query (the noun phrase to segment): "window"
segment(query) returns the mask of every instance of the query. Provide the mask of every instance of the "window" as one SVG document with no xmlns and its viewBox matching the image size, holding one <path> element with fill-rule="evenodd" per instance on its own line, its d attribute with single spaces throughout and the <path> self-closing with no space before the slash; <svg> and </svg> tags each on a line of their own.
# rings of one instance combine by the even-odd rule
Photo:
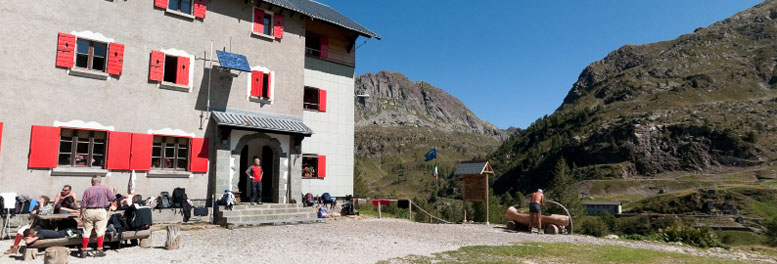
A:
<svg viewBox="0 0 777 264">
<path fill-rule="evenodd" d="M 269 36 L 273 36 L 273 13 L 263 10 L 264 9 L 254 8 L 253 28 L 253 32 L 259 34 Z"/>
<path fill-rule="evenodd" d="M 318 156 L 314 154 L 310 155 L 303 155 L 303 177 L 308 178 L 316 178 L 318 175 L 318 165 L 319 163 Z"/>
<path fill-rule="evenodd" d="M 155 136 L 154 135 L 152 151 L 152 169 L 171 170 L 187 170 L 189 151 L 189 138 L 181 137 Z"/>
<path fill-rule="evenodd" d="M 321 36 L 315 33 L 310 32 L 306 32 L 305 41 L 305 54 L 317 57 L 321 57 Z"/>
<path fill-rule="evenodd" d="M 75 66 L 82 68 L 99 71 L 105 71 L 107 50 L 107 44 L 102 42 L 93 41 L 79 38 L 76 44 L 76 61 Z"/>
<path fill-rule="evenodd" d="M 106 145 L 106 131 L 79 130 L 62 128 L 60 135 L 60 143 L 58 164 L 62 165 L 80 167 L 100 167 L 104 166 Z"/>
<path fill-rule="evenodd" d="M 176 11 L 187 14 L 191 14 L 192 12 L 192 0 L 169 0 L 167 9 L 174 11 Z"/>
<path fill-rule="evenodd" d="M 263 94 L 265 98 L 270 98 L 270 76 L 269 72 L 265 72 L 262 76 L 263 76 L 262 81 L 262 94 Z"/>
<path fill-rule="evenodd" d="M 305 87 L 304 90 L 304 108 L 307 109 L 318 110 L 319 108 L 319 89 L 310 87 Z"/>
<path fill-rule="evenodd" d="M 163 81 L 167 82 L 176 83 L 178 70 L 177 69 L 178 62 L 178 58 L 179 57 L 175 56 L 166 55 L 165 57 L 164 70 L 164 77 Z"/>
</svg>

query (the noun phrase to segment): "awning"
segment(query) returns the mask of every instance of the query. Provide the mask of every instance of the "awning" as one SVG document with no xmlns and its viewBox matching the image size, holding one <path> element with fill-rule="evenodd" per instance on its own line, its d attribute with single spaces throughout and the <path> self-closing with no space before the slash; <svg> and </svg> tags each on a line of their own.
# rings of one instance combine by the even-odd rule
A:
<svg viewBox="0 0 777 264">
<path fill-rule="evenodd" d="M 260 113 L 237 111 L 212 111 L 212 116 L 219 126 L 226 126 L 244 128 L 254 130 L 273 132 L 284 134 L 300 134 L 306 136 L 312 135 L 313 131 L 303 123 L 301 119 L 292 117 Z"/>
</svg>

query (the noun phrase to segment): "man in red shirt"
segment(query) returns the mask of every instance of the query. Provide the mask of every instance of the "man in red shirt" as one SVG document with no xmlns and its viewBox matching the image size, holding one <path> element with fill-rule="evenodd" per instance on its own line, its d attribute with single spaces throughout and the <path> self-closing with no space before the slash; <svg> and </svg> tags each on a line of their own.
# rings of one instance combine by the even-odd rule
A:
<svg viewBox="0 0 777 264">
<path fill-rule="evenodd" d="M 82 258 L 86 257 L 87 246 L 93 229 L 95 230 L 97 237 L 97 251 L 93 256 L 100 257 L 106 256 L 103 250 L 103 241 L 108 220 L 107 209 L 115 199 L 115 196 L 109 188 L 101 185 L 101 176 L 96 176 L 91 179 L 92 186 L 85 190 L 81 202 L 81 208 L 80 220 L 83 224 L 83 238 L 82 247 L 78 256 Z"/>
<path fill-rule="evenodd" d="M 262 190 L 262 169 L 260 165 L 262 161 L 258 157 L 254 157 L 253 161 L 253 165 L 244 172 L 249 176 L 249 179 L 252 179 L 251 188 L 251 200 L 250 198 L 251 205 L 254 205 L 257 201 L 261 206 L 262 202 L 261 200 L 262 198 L 261 194 Z"/>
</svg>

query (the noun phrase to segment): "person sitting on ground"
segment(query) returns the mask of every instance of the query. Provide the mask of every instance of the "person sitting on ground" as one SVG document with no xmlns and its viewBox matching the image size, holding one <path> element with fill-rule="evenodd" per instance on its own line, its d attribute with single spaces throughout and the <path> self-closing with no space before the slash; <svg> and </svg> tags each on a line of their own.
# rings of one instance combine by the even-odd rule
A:
<svg viewBox="0 0 777 264">
<path fill-rule="evenodd" d="M 28 230 L 33 226 L 40 227 L 36 225 L 38 221 L 35 215 L 48 215 L 52 214 L 53 210 L 52 205 L 49 203 L 50 199 L 49 197 L 44 195 L 38 199 L 38 204 L 30 213 L 30 223 L 19 228 L 16 235 L 14 242 L 10 249 L 6 250 L 4 254 L 19 254 L 19 245 L 22 239 L 25 237 L 24 232 Z"/>
<path fill-rule="evenodd" d="M 64 185 L 61 192 L 56 195 L 54 202 L 55 213 L 61 213 L 65 212 L 70 213 L 78 213 L 80 208 L 76 202 L 76 198 L 75 193 L 72 192 L 72 187 L 69 185 Z"/>
</svg>

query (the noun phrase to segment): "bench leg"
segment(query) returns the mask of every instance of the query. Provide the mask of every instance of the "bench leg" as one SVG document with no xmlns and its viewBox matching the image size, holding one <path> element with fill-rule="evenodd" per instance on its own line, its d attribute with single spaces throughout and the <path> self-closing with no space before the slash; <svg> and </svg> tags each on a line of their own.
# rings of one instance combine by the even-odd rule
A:
<svg viewBox="0 0 777 264">
<path fill-rule="evenodd" d="M 140 241 L 139 246 L 142 248 L 151 248 L 152 246 L 152 235 L 149 235 L 149 237 L 144 239 L 140 239 Z"/>
<path fill-rule="evenodd" d="M 30 261 L 35 260 L 38 252 L 38 249 L 36 248 L 25 248 L 24 251 L 23 260 L 26 261 Z"/>
</svg>

